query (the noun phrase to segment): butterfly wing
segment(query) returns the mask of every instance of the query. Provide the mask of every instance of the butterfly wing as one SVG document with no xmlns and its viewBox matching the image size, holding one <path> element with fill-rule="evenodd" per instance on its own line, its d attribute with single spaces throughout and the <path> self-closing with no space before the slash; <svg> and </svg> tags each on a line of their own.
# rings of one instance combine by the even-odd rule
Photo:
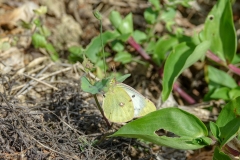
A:
<svg viewBox="0 0 240 160">
<path fill-rule="evenodd" d="M 148 99 L 146 98 L 137 91 L 131 87 L 125 84 L 121 83 L 120 83 L 118 84 L 117 85 L 117 86 L 123 88 L 131 98 L 133 102 L 134 108 L 134 117 L 140 117 L 145 115 L 156 110 L 156 108 L 154 104 Z"/>
<path fill-rule="evenodd" d="M 134 108 L 133 103 L 130 97 L 126 91 L 122 88 L 117 86 L 114 86 L 106 92 L 103 102 L 102 107 L 106 118 L 112 122 L 123 123 L 121 122 L 126 122 L 133 119 L 134 115 Z"/>
</svg>

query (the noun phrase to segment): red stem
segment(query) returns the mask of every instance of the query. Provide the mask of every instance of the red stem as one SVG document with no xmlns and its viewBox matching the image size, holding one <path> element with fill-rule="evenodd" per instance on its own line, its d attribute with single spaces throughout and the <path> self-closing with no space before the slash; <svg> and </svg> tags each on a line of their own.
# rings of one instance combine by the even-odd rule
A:
<svg viewBox="0 0 240 160">
<path fill-rule="evenodd" d="M 207 57 L 213 61 L 221 65 L 226 66 L 226 63 L 222 60 L 216 55 L 212 52 L 209 50 L 208 50 L 206 54 Z M 232 71 L 234 73 L 238 75 L 240 75 L 240 68 L 237 67 L 232 64 L 228 64 L 230 65 L 227 65 L 228 69 Z"/>
<path fill-rule="evenodd" d="M 133 37 L 130 37 L 128 40 L 128 42 L 133 48 L 139 52 L 139 53 L 145 60 L 150 61 L 151 61 L 151 58 L 139 44 L 135 41 Z M 195 100 L 191 97 L 184 91 L 178 86 L 180 85 L 174 84 L 173 86 L 173 90 L 179 93 L 180 96 L 184 99 L 190 104 L 194 104 L 195 102 Z M 162 74 L 159 71 L 160 75 Z"/>
</svg>

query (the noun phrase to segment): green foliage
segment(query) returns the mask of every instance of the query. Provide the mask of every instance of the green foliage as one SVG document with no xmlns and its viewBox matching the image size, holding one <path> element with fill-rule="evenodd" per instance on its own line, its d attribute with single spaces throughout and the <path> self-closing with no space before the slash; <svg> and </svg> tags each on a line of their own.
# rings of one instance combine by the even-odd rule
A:
<svg viewBox="0 0 240 160">
<path fill-rule="evenodd" d="M 210 44 L 209 41 L 205 41 L 196 46 L 192 45 L 194 44 L 182 43 L 180 44 L 174 48 L 174 49 L 168 57 L 165 64 L 164 71 L 163 84 L 162 99 L 163 101 L 167 100 L 168 96 L 169 96 L 172 89 L 174 83 L 179 75 L 187 68 L 204 56 L 205 53 L 209 47 Z"/>
<path fill-rule="evenodd" d="M 209 92 L 206 94 L 204 99 L 206 100 L 213 99 L 223 99 L 228 101 L 237 97 L 240 96 L 240 89 L 235 81 L 230 75 L 223 71 L 215 68 L 211 66 L 208 66 L 207 69 L 207 73 L 205 76 L 209 86 Z"/>
<path fill-rule="evenodd" d="M 207 19 L 206 19 L 203 32 L 201 36 L 202 40 L 207 40 L 211 41 L 211 43 L 210 50 L 216 54 L 223 60 L 230 62 L 233 60 L 234 56 L 236 53 L 237 41 L 236 36 L 236 32 L 234 27 L 232 11 L 230 1 L 228 0 L 219 0 L 208 15 Z"/>
<path fill-rule="evenodd" d="M 36 28 L 36 30 L 32 35 L 32 43 L 35 48 L 44 48 L 48 52 L 50 56 L 53 61 L 57 61 L 59 60 L 59 56 L 55 48 L 52 44 L 48 42 L 47 37 L 51 34 L 49 30 L 43 25 L 39 17 L 47 13 L 47 8 L 46 6 L 42 6 L 35 10 L 34 11 L 36 15 L 32 22 L 28 23 L 22 21 L 22 26 L 27 29 L 31 29 L 34 24 Z"/>
<path fill-rule="evenodd" d="M 32 36 L 32 42 L 35 48 L 45 48 L 47 44 L 46 38 L 43 36 L 37 33 L 34 33 Z"/>
<path fill-rule="evenodd" d="M 240 97 L 239 97 L 225 105 L 218 117 L 216 124 L 212 122 L 210 124 L 210 128 L 213 135 L 218 141 L 218 142 L 220 145 L 220 146 L 215 148 L 214 154 L 214 158 L 217 159 L 221 160 L 222 159 L 231 159 L 221 151 L 225 144 L 226 144 L 230 141 L 235 137 L 238 137 L 240 132 L 240 106 L 239 108 L 240 101 Z"/>
<path fill-rule="evenodd" d="M 143 117 L 133 121 L 127 124 L 117 131 L 110 137 L 119 136 L 131 138 L 140 138 L 152 142 L 156 144 L 170 147 L 180 149 L 198 149 L 211 144 L 211 139 L 207 137 L 208 133 L 206 126 L 195 116 L 177 108 L 166 108 L 151 113 Z M 162 129 L 174 133 L 177 137 L 158 136 L 156 131 Z"/>
<path fill-rule="evenodd" d="M 119 52 L 115 55 L 114 60 L 114 61 L 124 63 L 122 64 L 128 63 L 132 61 L 132 55 L 130 53 L 126 52 Z"/>
<path fill-rule="evenodd" d="M 217 146 L 214 150 L 214 155 L 213 160 L 231 160 L 231 158 L 221 151 L 220 151 L 218 147 Z"/>
</svg>

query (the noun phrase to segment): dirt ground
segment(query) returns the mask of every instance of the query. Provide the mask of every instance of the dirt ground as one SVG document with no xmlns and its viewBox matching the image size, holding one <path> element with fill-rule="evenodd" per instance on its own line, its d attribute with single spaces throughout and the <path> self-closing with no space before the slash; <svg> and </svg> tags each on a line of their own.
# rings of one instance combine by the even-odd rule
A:
<svg viewBox="0 0 240 160">
<path fill-rule="evenodd" d="M 0 159 L 95 159 L 113 159 L 172 160 L 202 160 L 212 159 L 213 147 L 208 147 L 200 150 L 192 151 L 178 150 L 134 139 L 120 138 L 107 138 L 106 136 L 114 132 L 122 126 L 114 123 L 110 131 L 101 116 L 91 95 L 81 91 L 80 84 L 80 78 L 83 74 L 81 63 L 70 64 L 67 58 L 69 54 L 67 50 L 70 46 L 79 45 L 85 47 L 95 36 L 99 35 L 99 23 L 91 12 L 97 8 L 103 15 L 103 30 L 108 30 L 112 28 L 107 18 L 112 10 L 118 10 L 123 17 L 132 11 L 134 19 L 134 27 L 141 30 L 145 29 L 147 24 L 143 22 L 143 12 L 150 4 L 145 0 L 105 0 L 101 1 L 95 0 L 24 0 L 0 0 L 0 42 L 9 41 L 14 44 L 4 51 L 0 51 L 0 155 Z M 42 5 L 47 6 L 49 11 L 42 18 L 42 22 L 52 33 L 48 40 L 57 48 L 60 58 L 59 62 L 53 62 L 44 49 L 35 49 L 31 43 L 31 36 L 34 31 L 22 28 L 19 24 L 19 20 L 31 21 L 34 16 L 32 10 Z M 152 65 L 146 70 L 139 72 L 140 65 L 130 64 L 124 69 L 118 66 L 119 71 L 134 75 L 125 82 L 149 97 L 158 107 L 161 90 L 161 83 Z M 194 30 L 201 30 L 204 20 L 214 3 L 206 0 L 200 0 L 192 4 L 191 8 L 178 7 L 177 24 L 185 29 L 186 34 L 191 35 Z M 203 64 L 199 63 L 184 72 L 179 79 L 184 89 L 189 90 L 194 89 L 196 94 L 191 96 L 197 99 L 198 105 L 202 105 L 202 99 L 207 89 L 203 73 Z M 179 106 L 195 114 L 204 121 L 214 120 L 217 113 L 211 113 L 199 108 L 195 110 L 185 106 L 185 102 L 180 98 L 178 94 L 174 92 L 174 97 Z M 234 10 L 235 25 L 239 26 L 240 5 L 236 4 Z M 159 36 L 165 34 L 161 23 L 156 29 Z M 147 82 L 149 87 L 144 87 Z"/>
</svg>

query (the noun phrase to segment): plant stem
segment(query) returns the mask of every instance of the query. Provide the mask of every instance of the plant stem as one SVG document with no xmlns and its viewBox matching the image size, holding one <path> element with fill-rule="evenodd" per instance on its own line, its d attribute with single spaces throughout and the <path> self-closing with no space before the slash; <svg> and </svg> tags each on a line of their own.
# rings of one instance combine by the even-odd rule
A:
<svg viewBox="0 0 240 160">
<path fill-rule="evenodd" d="M 105 56 L 103 43 L 102 34 L 102 20 L 100 20 L 100 34 L 102 49 L 103 62 L 104 72 L 104 77 L 106 77 L 106 60 Z"/>
<path fill-rule="evenodd" d="M 146 60 L 150 60 L 151 58 L 145 51 L 133 38 L 134 37 L 130 37 L 128 40 L 128 42 L 133 48 L 137 50 L 142 57 Z"/>
<path fill-rule="evenodd" d="M 216 55 L 212 52 L 209 50 L 208 50 L 206 54 L 207 57 L 213 61 L 221 65 L 226 67 L 234 73 L 238 75 L 240 75 L 240 68 L 237 67 L 232 64 L 225 65 L 227 64 Z"/>
<path fill-rule="evenodd" d="M 94 94 L 94 98 L 97 105 L 98 110 L 99 110 L 107 124 L 108 128 L 111 128 L 111 126 L 109 122 L 105 116 L 104 113 L 103 109 L 102 109 L 98 100 L 96 94 Z"/>
<path fill-rule="evenodd" d="M 142 57 L 146 60 L 150 62 L 154 65 L 156 66 L 156 65 L 152 60 L 151 58 L 145 51 L 133 38 L 134 37 L 130 37 L 128 40 L 128 42 L 133 48 L 137 50 Z M 173 86 L 173 90 L 179 93 L 180 96 L 184 99 L 190 104 L 192 104 L 196 103 L 194 99 L 190 96 L 183 90 L 178 86 L 180 85 L 174 84 Z M 161 68 L 160 69 L 161 71 Z M 160 75 L 161 77 L 161 74 Z"/>
</svg>

